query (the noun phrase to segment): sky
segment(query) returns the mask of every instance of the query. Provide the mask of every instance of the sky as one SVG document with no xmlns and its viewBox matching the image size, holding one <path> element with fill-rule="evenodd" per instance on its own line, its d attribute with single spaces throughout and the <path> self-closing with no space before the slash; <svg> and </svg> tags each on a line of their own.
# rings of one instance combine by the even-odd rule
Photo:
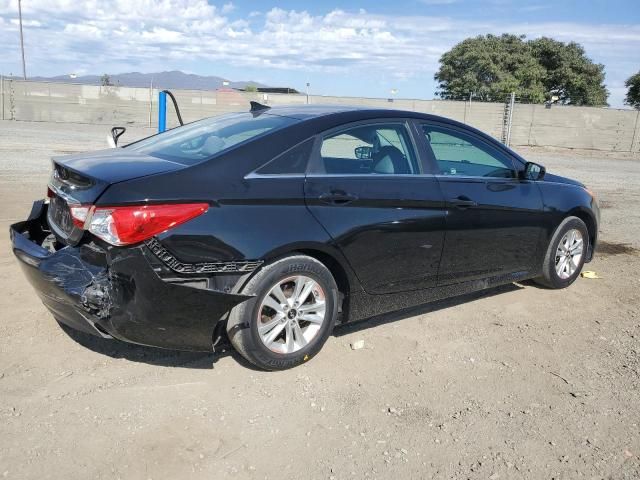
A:
<svg viewBox="0 0 640 480">
<path fill-rule="evenodd" d="M 409 98 L 433 99 L 437 86 L 434 77 L 441 55 L 466 37 L 490 33 L 524 34 L 529 38 L 548 36 L 561 41 L 575 41 L 583 45 L 589 58 L 605 65 L 606 84 L 610 92 L 609 102 L 612 107 L 622 108 L 626 91 L 624 80 L 640 70 L 640 0 L 577 1 L 457 0 L 397 0 L 381 2 L 316 0 L 214 1 L 196 0 L 22 0 L 27 76 L 48 76 L 177 70 L 204 75 L 214 75 L 233 80 L 252 80 L 272 86 L 289 86 L 305 92 L 307 82 L 311 94 L 382 97 Z M 17 0 L 0 0 L 0 74 L 21 74 Z"/>
</svg>

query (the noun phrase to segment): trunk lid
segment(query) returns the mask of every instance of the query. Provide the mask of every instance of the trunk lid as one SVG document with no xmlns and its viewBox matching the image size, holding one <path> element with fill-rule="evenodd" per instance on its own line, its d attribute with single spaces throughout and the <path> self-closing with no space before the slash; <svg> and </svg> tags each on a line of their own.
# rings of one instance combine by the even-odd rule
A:
<svg viewBox="0 0 640 480">
<path fill-rule="evenodd" d="M 187 168 L 183 164 L 119 148 L 57 157 L 53 157 L 53 172 L 49 183 L 50 191 L 50 205 L 48 211 L 48 223 L 58 240 L 69 245 L 75 245 L 82 239 L 84 231 L 73 223 L 69 205 L 92 205 L 109 186 L 116 183 L 142 177 Z"/>
</svg>

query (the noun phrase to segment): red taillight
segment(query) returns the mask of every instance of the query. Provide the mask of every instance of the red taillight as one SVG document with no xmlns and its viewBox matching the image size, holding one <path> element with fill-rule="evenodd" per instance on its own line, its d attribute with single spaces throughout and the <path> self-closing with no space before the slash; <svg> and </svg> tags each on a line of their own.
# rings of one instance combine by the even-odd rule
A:
<svg viewBox="0 0 640 480">
<path fill-rule="evenodd" d="M 69 207 L 73 223 L 80 229 L 84 228 L 86 220 L 90 211 L 92 207 L 89 205 L 84 205 L 70 204 Z"/>
<path fill-rule="evenodd" d="M 82 205 L 78 203 L 68 203 L 73 223 L 77 227 L 81 229 L 84 228 L 85 222 L 92 207 L 91 205 Z M 47 198 L 51 201 L 56 197 L 56 193 L 48 185 L 47 190 Z"/>
<path fill-rule="evenodd" d="M 140 242 L 160 233 L 183 223 L 207 211 L 210 206 L 206 203 L 190 203 L 188 204 L 170 204 L 114 207 L 92 207 L 84 226 L 87 230 L 111 244 L 116 245 L 126 245 Z"/>
</svg>

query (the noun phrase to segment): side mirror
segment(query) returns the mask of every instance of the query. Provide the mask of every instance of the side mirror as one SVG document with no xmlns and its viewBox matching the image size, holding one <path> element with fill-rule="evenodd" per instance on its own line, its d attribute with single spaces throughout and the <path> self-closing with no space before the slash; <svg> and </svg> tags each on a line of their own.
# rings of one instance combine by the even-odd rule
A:
<svg viewBox="0 0 640 480">
<path fill-rule="evenodd" d="M 117 148 L 117 145 L 119 137 L 123 135 L 125 133 L 126 129 L 125 127 L 113 127 L 111 130 L 111 136 L 107 136 L 107 144 L 108 142 L 110 148 Z"/>
<path fill-rule="evenodd" d="M 544 178 L 546 171 L 545 167 L 541 165 L 537 164 L 533 162 L 527 162 L 523 171 L 522 174 L 523 179 L 536 181 Z"/>
<path fill-rule="evenodd" d="M 373 156 L 373 149 L 372 147 L 364 146 L 359 146 L 361 147 L 356 147 L 354 152 L 357 159 L 371 159 Z"/>
</svg>

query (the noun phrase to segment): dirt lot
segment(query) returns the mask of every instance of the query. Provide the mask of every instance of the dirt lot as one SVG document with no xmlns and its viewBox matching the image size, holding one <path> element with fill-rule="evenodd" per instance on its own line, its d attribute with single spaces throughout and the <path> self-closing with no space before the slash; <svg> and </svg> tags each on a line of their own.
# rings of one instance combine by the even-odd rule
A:
<svg viewBox="0 0 640 480">
<path fill-rule="evenodd" d="M 589 268 L 603 277 L 598 280 L 579 279 L 569 290 L 548 291 L 530 284 L 505 287 L 338 330 L 313 362 L 287 372 L 267 373 L 252 370 L 235 355 L 188 354 L 138 347 L 76 334 L 69 336 L 49 315 L 23 277 L 9 247 L 8 225 L 27 216 L 32 200 L 44 196 L 50 156 L 104 146 L 106 127 L 0 122 L 0 246 L 0 428 L 0 475 L 7 478 L 256 479 L 309 478 L 446 478 L 497 479 L 640 478 L 640 159 L 554 151 L 524 151 L 529 158 L 544 163 L 551 171 L 581 179 L 596 191 L 602 207 L 601 250 Z M 362 339 L 366 344 L 363 350 L 351 350 L 350 343 Z M 127 138 L 145 133 L 140 128 Z"/>
</svg>

